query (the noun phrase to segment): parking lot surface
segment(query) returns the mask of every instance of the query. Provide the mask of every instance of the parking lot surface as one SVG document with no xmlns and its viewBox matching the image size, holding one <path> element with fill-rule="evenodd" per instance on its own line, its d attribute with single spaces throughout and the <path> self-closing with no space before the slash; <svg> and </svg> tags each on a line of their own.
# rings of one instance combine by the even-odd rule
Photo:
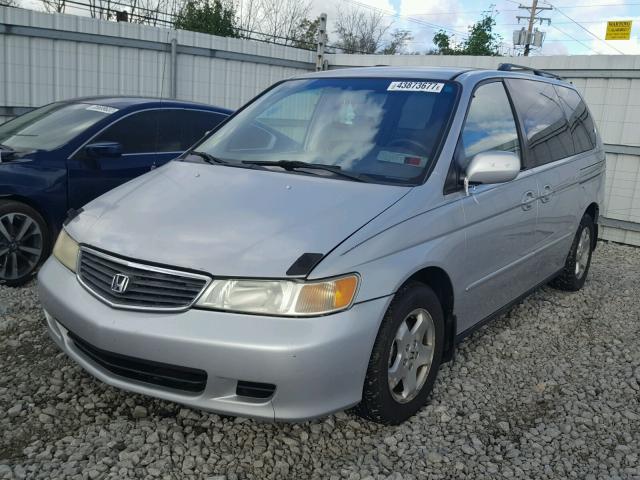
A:
<svg viewBox="0 0 640 480">
<path fill-rule="evenodd" d="M 359 479 L 520 478 L 640 479 L 640 249 L 602 242 L 595 253 L 587 284 L 580 293 L 564 293 L 545 286 L 460 345 L 455 362 L 442 368 L 430 404 L 404 425 L 386 428 L 345 413 L 303 424 L 271 424 L 195 411 L 175 404 L 121 391 L 96 381 L 58 351 L 46 334 L 44 318 L 39 306 L 34 283 L 22 289 L 0 288 L 0 478 L 73 478 L 84 479 L 167 478 L 250 479 L 277 478 Z"/>
</svg>

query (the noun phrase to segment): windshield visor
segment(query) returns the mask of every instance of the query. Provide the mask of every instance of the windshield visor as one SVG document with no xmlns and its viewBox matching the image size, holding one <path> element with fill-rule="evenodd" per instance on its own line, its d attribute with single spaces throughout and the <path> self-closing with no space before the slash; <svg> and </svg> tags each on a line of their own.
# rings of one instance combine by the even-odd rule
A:
<svg viewBox="0 0 640 480">
<path fill-rule="evenodd" d="M 195 148 L 227 162 L 258 161 L 293 161 L 338 166 L 342 171 L 356 174 L 375 182 L 412 185 L 419 183 L 433 161 L 457 99 L 458 85 L 452 82 L 436 81 L 409 81 L 383 78 L 337 78 L 287 81 L 270 90 L 230 120 L 210 137 Z"/>
</svg>

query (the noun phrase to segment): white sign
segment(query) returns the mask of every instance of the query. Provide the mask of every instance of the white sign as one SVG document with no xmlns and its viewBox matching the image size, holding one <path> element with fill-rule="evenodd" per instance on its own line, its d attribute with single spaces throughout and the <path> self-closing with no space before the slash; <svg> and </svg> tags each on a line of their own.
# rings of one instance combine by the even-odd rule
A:
<svg viewBox="0 0 640 480">
<path fill-rule="evenodd" d="M 107 114 L 111 114 L 116 112 L 119 110 L 116 108 L 100 105 L 90 105 L 90 106 L 86 108 L 86 110 L 95 111 Z"/>
<path fill-rule="evenodd" d="M 390 91 L 406 91 L 419 92 L 436 93 L 440 93 L 443 87 L 444 87 L 444 83 L 429 82 L 419 81 L 393 81 L 389 86 L 387 90 Z"/>
</svg>

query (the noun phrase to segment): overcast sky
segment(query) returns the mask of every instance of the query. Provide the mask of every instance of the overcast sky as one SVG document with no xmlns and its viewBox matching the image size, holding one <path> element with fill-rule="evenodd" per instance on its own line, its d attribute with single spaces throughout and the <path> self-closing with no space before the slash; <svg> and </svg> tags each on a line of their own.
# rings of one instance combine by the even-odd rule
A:
<svg viewBox="0 0 640 480">
<path fill-rule="evenodd" d="M 598 54 L 617 54 L 616 49 L 627 54 L 640 54 L 640 0 L 539 0 L 539 6 L 549 6 L 549 2 L 558 9 L 541 12 L 540 17 L 551 17 L 551 26 L 537 25 L 547 34 L 543 48 L 533 51 L 531 55 Z M 312 16 L 316 16 L 323 12 L 328 13 L 329 25 L 329 42 L 335 40 L 332 23 L 339 9 L 356 8 L 359 3 L 384 11 L 386 15 L 386 21 L 393 23 L 391 29 L 397 28 L 410 30 L 415 38 L 408 46 L 409 51 L 424 52 L 433 47 L 432 38 L 440 26 L 454 34 L 456 41 L 463 41 L 468 27 L 480 18 L 483 12 L 492 6 L 492 1 L 456 0 L 441 1 L 429 0 L 313 0 Z M 529 12 L 518 8 L 520 2 L 513 0 L 496 0 L 493 7 L 498 11 L 496 29 L 502 36 L 505 48 L 512 48 L 512 31 L 526 25 L 522 21 L 518 27 L 517 15 L 525 16 Z M 632 40 L 627 41 L 603 41 L 596 38 L 604 39 L 607 20 L 633 20 Z M 41 9 L 39 0 L 20 0 L 22 7 Z"/>
</svg>

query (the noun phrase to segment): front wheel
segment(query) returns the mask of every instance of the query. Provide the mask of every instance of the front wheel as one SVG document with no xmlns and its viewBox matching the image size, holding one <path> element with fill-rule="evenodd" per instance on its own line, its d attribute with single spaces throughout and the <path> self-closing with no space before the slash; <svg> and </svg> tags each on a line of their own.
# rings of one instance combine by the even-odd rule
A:
<svg viewBox="0 0 640 480">
<path fill-rule="evenodd" d="M 578 291 L 584 285 L 590 266 L 593 248 L 595 231 L 595 225 L 590 215 L 586 214 L 582 218 L 564 267 L 560 275 L 551 282 L 551 286 L 558 289 L 568 291 Z"/>
<path fill-rule="evenodd" d="M 50 246 L 49 233 L 45 221 L 37 211 L 25 204 L 14 201 L 5 201 L 0 203 L 0 283 L 4 283 L 10 286 L 19 286 L 30 280 L 36 272 L 38 267 L 47 256 Z"/>
<path fill-rule="evenodd" d="M 442 308 L 436 295 L 431 288 L 421 283 L 412 282 L 400 289 L 388 309 L 383 320 L 374 345 L 364 384 L 362 402 L 354 409 L 357 414 L 367 419 L 384 424 L 399 424 L 413 415 L 424 405 L 433 387 L 442 358 L 444 339 L 444 318 Z"/>
</svg>

